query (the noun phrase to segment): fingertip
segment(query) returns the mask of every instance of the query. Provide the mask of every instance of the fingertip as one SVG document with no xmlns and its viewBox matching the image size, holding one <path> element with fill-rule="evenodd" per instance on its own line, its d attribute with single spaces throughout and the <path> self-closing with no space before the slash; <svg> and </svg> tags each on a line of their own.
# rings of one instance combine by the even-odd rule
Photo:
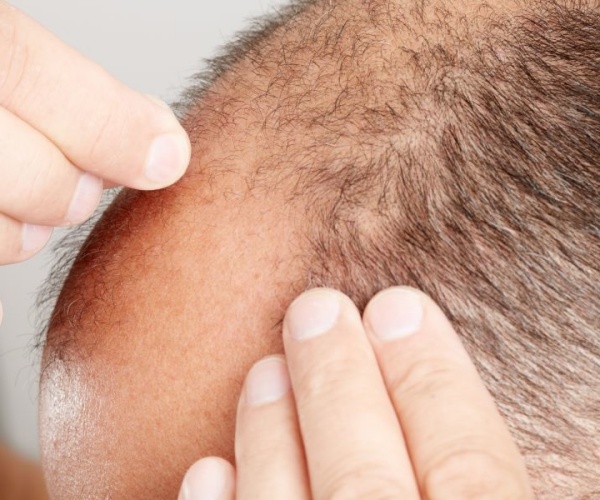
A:
<svg viewBox="0 0 600 500">
<path fill-rule="evenodd" d="M 179 131 L 167 133 L 156 137 L 151 144 L 147 154 L 144 171 L 148 190 L 163 188 L 173 184 L 179 180 L 185 173 L 189 165 L 191 158 L 191 145 L 190 140 L 186 132 L 180 127 Z"/>
<path fill-rule="evenodd" d="M 24 224 L 22 230 L 22 236 L 21 253 L 24 258 L 28 258 L 36 254 L 47 244 L 51 237 L 53 232 L 53 228 L 48 226 L 35 225 L 31 224 Z"/>
<path fill-rule="evenodd" d="M 65 218 L 65 223 L 68 225 L 78 224 L 83 222 L 92 216 L 99 204 L 103 194 L 103 180 L 89 173 L 83 173 L 78 182 Z"/>
<path fill-rule="evenodd" d="M 192 148 L 189 136 L 170 107 L 163 101 L 151 95 L 136 92 L 136 97 L 130 100 L 127 109 L 131 109 L 126 118 L 119 137 L 113 138 L 114 129 L 103 138 L 101 151 L 107 142 L 112 145 L 108 162 L 99 167 L 91 168 L 82 163 L 80 167 L 102 177 L 109 186 L 120 185 L 135 189 L 149 191 L 163 189 L 179 181 L 188 169 L 192 154 Z M 113 117 L 111 121 L 116 122 L 118 117 Z"/>
<path fill-rule="evenodd" d="M 294 300 L 288 308 L 284 320 L 284 332 L 288 333 L 291 338 L 300 341 L 309 339 L 320 336 L 330 330 L 338 321 L 341 311 L 342 300 L 341 293 L 335 290 L 326 288 L 316 288 L 303 293 Z"/>
<path fill-rule="evenodd" d="M 170 106 L 162 100 L 149 94 L 144 95 L 155 107 L 161 116 L 162 124 L 162 133 L 155 136 L 149 147 L 146 156 L 144 168 L 144 182 L 146 187 L 141 189 L 153 190 L 166 187 L 175 183 L 185 174 L 191 160 L 192 150 L 190 138 Z"/>
<path fill-rule="evenodd" d="M 407 337 L 420 331 L 425 313 L 427 296 L 420 291 L 409 287 L 398 286 L 389 288 L 378 293 L 371 299 L 364 311 L 363 320 L 368 330 L 374 334 L 380 341 L 387 341 Z"/>
<path fill-rule="evenodd" d="M 184 478 L 178 498 L 180 500 L 222 500 L 234 498 L 235 482 L 235 474 L 233 466 L 224 459 L 216 457 L 207 457 L 195 463 L 187 472 Z"/>
<path fill-rule="evenodd" d="M 265 357 L 253 365 L 246 378 L 243 394 L 241 400 L 246 402 L 250 406 L 256 407 L 277 401 L 284 397 L 291 389 L 291 382 L 285 357 L 281 355 L 274 355 Z"/>
</svg>

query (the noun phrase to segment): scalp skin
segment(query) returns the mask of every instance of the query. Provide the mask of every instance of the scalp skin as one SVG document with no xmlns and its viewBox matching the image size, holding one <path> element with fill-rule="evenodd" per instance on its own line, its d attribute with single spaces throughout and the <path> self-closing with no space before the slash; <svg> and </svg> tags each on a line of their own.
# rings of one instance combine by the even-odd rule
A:
<svg viewBox="0 0 600 500">
<path fill-rule="evenodd" d="M 55 498 L 174 498 L 186 468 L 201 455 L 214 454 L 232 458 L 235 405 L 244 376 L 254 361 L 267 353 L 282 351 L 278 322 L 293 292 L 287 284 L 295 269 L 282 242 L 290 240 L 290 218 L 285 218 L 286 228 L 273 217 L 265 200 L 238 202 L 214 200 L 209 204 L 198 202 L 198 190 L 186 198 L 186 182 L 168 194 L 124 193 L 101 221 L 76 263 L 58 304 L 62 311 L 55 315 L 45 350 L 41 416 L 45 468 L 51 494 Z"/>
<path fill-rule="evenodd" d="M 543 498 L 592 498 L 597 492 L 599 397 L 596 391 L 600 362 L 599 247 L 600 25 L 597 3 L 412 3 L 352 2 L 299 2 L 277 20 L 247 36 L 216 64 L 208 85 L 191 90 L 182 112 L 194 145 L 194 164 L 180 185 L 159 193 L 123 193 L 99 223 L 77 259 L 53 314 L 44 359 L 41 400 L 43 453 L 51 493 L 60 498 L 174 498 L 185 469 L 200 457 L 213 454 L 232 458 L 234 407 L 246 370 L 263 355 L 281 352 L 279 323 L 286 307 L 297 293 L 314 285 L 340 288 L 362 307 L 376 291 L 394 284 L 418 286 L 440 303 L 456 327 L 524 452 L 537 494 Z"/>
</svg>

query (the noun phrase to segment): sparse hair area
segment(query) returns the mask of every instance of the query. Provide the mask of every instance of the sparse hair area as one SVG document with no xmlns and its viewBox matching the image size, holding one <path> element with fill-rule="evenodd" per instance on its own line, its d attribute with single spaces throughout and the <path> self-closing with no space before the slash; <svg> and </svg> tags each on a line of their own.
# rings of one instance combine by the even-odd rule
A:
<svg viewBox="0 0 600 500">
<path fill-rule="evenodd" d="M 600 222 L 600 3 L 596 0 L 503 0 L 496 2 L 385 0 L 302 0 L 260 22 L 224 50 L 187 92 L 178 108 L 193 141 L 200 173 L 209 183 L 219 176 L 239 175 L 239 164 L 246 165 L 243 182 L 250 197 L 276 195 L 297 210 L 303 226 L 297 248 L 305 279 L 294 287 L 332 286 L 345 292 L 362 308 L 379 289 L 400 284 L 416 286 L 432 296 L 451 318 L 526 457 L 534 488 L 540 498 L 583 499 L 600 498 Z M 84 247 L 79 262 L 80 274 L 103 274 L 92 264 L 97 251 Z M 78 309 L 68 300 L 54 312 L 54 323 L 72 318 Z"/>
<path fill-rule="evenodd" d="M 400 2 L 378 0 L 301 2 L 242 37 L 213 65 L 207 81 L 187 93 L 186 122 L 194 138 L 209 143 L 228 140 L 228 150 L 255 166 L 248 181 L 253 191 L 279 189 L 305 213 L 306 287 L 330 286 L 342 289 L 362 307 L 376 291 L 393 284 L 407 284 L 423 289 L 441 304 L 452 319 L 525 454 L 539 495 L 543 498 L 591 498 L 599 495 L 600 357 L 600 13 L 598 2 Z"/>
</svg>

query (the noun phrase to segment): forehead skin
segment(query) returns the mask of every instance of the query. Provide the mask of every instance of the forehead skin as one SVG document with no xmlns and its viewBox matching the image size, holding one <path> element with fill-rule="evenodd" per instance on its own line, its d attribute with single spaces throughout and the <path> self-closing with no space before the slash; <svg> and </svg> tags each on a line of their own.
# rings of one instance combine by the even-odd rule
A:
<svg viewBox="0 0 600 500">
<path fill-rule="evenodd" d="M 61 294 L 45 350 L 41 398 L 41 433 L 43 461 L 50 492 L 54 498 L 175 498 L 185 470 L 197 459 L 210 454 L 233 458 L 234 413 L 243 378 L 252 364 L 264 355 L 282 352 L 279 323 L 286 307 L 296 294 L 290 285 L 298 266 L 287 242 L 294 241 L 294 220 L 275 194 L 249 196 L 243 175 L 225 175 L 217 180 L 198 173 L 205 169 L 196 151 L 194 173 L 172 189 L 158 193 L 124 193 L 116 200 L 90 238 Z"/>
</svg>

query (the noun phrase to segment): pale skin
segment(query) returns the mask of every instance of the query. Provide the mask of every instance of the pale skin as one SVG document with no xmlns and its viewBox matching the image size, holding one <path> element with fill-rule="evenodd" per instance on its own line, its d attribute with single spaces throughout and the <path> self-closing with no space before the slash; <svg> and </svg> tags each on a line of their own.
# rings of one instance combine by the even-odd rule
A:
<svg viewBox="0 0 600 500">
<path fill-rule="evenodd" d="M 0 2 L 0 151 L 1 158 L 0 167 L 0 264 L 14 263 L 30 257 L 39 251 L 49 239 L 53 227 L 81 223 L 93 213 L 98 204 L 104 186 L 122 185 L 147 190 L 162 188 L 173 183 L 183 175 L 189 163 L 190 151 L 189 139 L 168 106 L 128 88 L 110 76 L 99 66 L 83 57 L 19 11 L 4 2 Z"/>
<path fill-rule="evenodd" d="M 99 66 L 83 57 L 18 10 L 0 1 L 0 149 L 0 265 L 19 262 L 34 256 L 49 240 L 53 227 L 74 225 L 87 219 L 96 209 L 104 187 L 122 185 L 148 190 L 158 189 L 174 183 L 184 174 L 190 159 L 189 138 L 165 103 L 128 88 L 109 75 Z M 44 498 L 40 469 L 0 445 L 0 498 Z M 0 323 L 3 314 L 0 303 Z"/>
<path fill-rule="evenodd" d="M 300 296 L 288 309 L 283 328 L 285 355 L 268 357 L 255 364 L 248 374 L 238 405 L 235 445 L 236 468 L 221 458 L 205 458 L 194 465 L 185 477 L 179 500 L 211 500 L 288 498 L 293 499 L 365 498 L 448 499 L 456 498 L 523 499 L 533 498 L 525 466 L 506 426 L 454 330 L 437 305 L 417 290 L 397 287 L 378 293 L 366 308 L 363 318 L 351 300 L 335 290 L 315 289 Z"/>
<path fill-rule="evenodd" d="M 181 494 L 183 498 L 203 498 L 201 488 L 213 488 L 213 498 L 327 498 L 338 495 L 402 495 L 406 498 L 451 498 L 466 491 L 483 491 L 487 498 L 527 498 L 531 496 L 523 461 L 492 400 L 447 320 L 433 303 L 417 291 L 407 293 L 423 307 L 422 323 L 413 325 L 413 335 L 382 340 L 376 335 L 406 307 L 395 300 L 398 290 L 380 293 L 366 310 L 363 320 L 349 299 L 331 290 L 310 291 L 292 304 L 285 318 L 283 334 L 285 357 L 271 357 L 256 364 L 249 373 L 238 407 L 236 438 L 236 470 L 224 460 L 211 458 L 201 461 L 187 474 Z M 192 153 L 187 135 L 167 106 L 125 87 L 11 6 L 0 1 L 0 113 L 0 265 L 18 262 L 33 256 L 46 244 L 54 227 L 81 223 L 95 210 L 104 187 L 122 185 L 141 190 L 156 190 L 172 184 L 184 175 Z M 206 481 L 223 478 L 220 491 Z M 309 327 L 310 338 L 300 339 L 298 333 Z M 6 452 L 2 460 L 17 462 Z M 301 319 L 311 318 L 309 326 L 302 324 Z"/>
</svg>

